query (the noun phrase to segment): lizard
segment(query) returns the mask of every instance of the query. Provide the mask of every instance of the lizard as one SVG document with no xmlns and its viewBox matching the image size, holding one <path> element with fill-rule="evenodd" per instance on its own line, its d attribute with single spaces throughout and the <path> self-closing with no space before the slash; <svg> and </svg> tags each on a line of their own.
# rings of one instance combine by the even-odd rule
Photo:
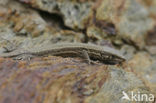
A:
<svg viewBox="0 0 156 103">
<path fill-rule="evenodd" d="M 114 64 L 121 63 L 126 60 L 123 55 L 121 55 L 119 51 L 110 47 L 106 46 L 101 46 L 92 44 L 78 43 L 55 43 L 57 44 L 48 45 L 37 48 L 31 48 L 28 50 L 18 50 L 18 49 L 8 53 L 2 53 L 1 52 L 0 57 L 17 57 L 23 55 L 32 55 L 29 57 L 38 56 L 51 55 L 55 56 L 70 57 L 79 57 L 87 59 L 87 60 L 90 65 L 90 60 L 97 60 L 106 64 Z"/>
</svg>

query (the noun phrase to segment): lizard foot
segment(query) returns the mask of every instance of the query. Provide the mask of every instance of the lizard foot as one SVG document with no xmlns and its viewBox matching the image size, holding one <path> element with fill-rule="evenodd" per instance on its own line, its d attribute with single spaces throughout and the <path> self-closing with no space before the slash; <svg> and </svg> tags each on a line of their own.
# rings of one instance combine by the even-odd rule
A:
<svg viewBox="0 0 156 103">
<path fill-rule="evenodd" d="M 20 55 L 19 55 L 13 58 L 15 60 L 28 60 L 28 61 L 34 57 L 33 55 L 29 54 L 22 54 Z"/>
</svg>

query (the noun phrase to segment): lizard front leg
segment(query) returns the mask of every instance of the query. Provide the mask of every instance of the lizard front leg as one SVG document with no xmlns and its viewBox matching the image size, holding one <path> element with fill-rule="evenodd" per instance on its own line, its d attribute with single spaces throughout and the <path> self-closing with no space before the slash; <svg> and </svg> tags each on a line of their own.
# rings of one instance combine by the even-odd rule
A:
<svg viewBox="0 0 156 103">
<path fill-rule="evenodd" d="M 82 53 L 83 58 L 87 61 L 88 64 L 91 64 L 91 61 L 87 51 L 85 50 L 83 50 Z"/>
</svg>

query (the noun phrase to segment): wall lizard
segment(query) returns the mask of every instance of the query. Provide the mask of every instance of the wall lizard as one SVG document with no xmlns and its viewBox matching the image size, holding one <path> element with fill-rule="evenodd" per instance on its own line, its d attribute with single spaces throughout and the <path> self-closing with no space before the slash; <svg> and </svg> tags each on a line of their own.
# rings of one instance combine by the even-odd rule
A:
<svg viewBox="0 0 156 103">
<path fill-rule="evenodd" d="M 21 55 L 25 55 L 40 56 L 49 55 L 58 56 L 69 57 L 73 57 L 77 56 L 80 57 L 84 57 L 90 60 L 97 60 L 106 64 L 115 64 L 120 63 L 124 61 L 125 61 L 125 59 L 119 52 L 119 51 L 109 47 L 105 46 L 100 46 L 92 44 L 78 43 L 56 43 L 58 44 L 47 45 L 42 47 L 36 48 L 32 48 L 28 50 L 20 50 L 18 49 L 11 52 L 6 53 L 2 53 L 1 52 L 0 57 L 17 57 Z"/>
</svg>

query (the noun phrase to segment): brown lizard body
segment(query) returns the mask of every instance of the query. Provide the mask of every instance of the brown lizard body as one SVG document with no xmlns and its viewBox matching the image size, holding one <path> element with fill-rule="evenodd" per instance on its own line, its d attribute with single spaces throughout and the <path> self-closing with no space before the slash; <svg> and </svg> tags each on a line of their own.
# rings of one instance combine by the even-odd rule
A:
<svg viewBox="0 0 156 103">
<path fill-rule="evenodd" d="M 83 57 L 84 51 L 85 51 L 91 60 L 98 60 L 104 63 L 113 64 L 121 63 L 121 62 L 125 61 L 125 59 L 119 52 L 119 51 L 109 47 L 104 46 L 104 47 L 96 45 L 91 44 L 77 43 L 57 43 L 59 44 L 48 45 L 44 47 L 37 48 L 33 48 L 28 50 L 16 50 L 12 52 L 6 53 L 4 53 L 0 54 L 0 57 L 14 57 L 19 56 L 23 54 L 26 54 L 36 56 L 52 55 L 57 56 L 69 57 L 73 57 L 77 56 L 79 57 Z"/>
</svg>

